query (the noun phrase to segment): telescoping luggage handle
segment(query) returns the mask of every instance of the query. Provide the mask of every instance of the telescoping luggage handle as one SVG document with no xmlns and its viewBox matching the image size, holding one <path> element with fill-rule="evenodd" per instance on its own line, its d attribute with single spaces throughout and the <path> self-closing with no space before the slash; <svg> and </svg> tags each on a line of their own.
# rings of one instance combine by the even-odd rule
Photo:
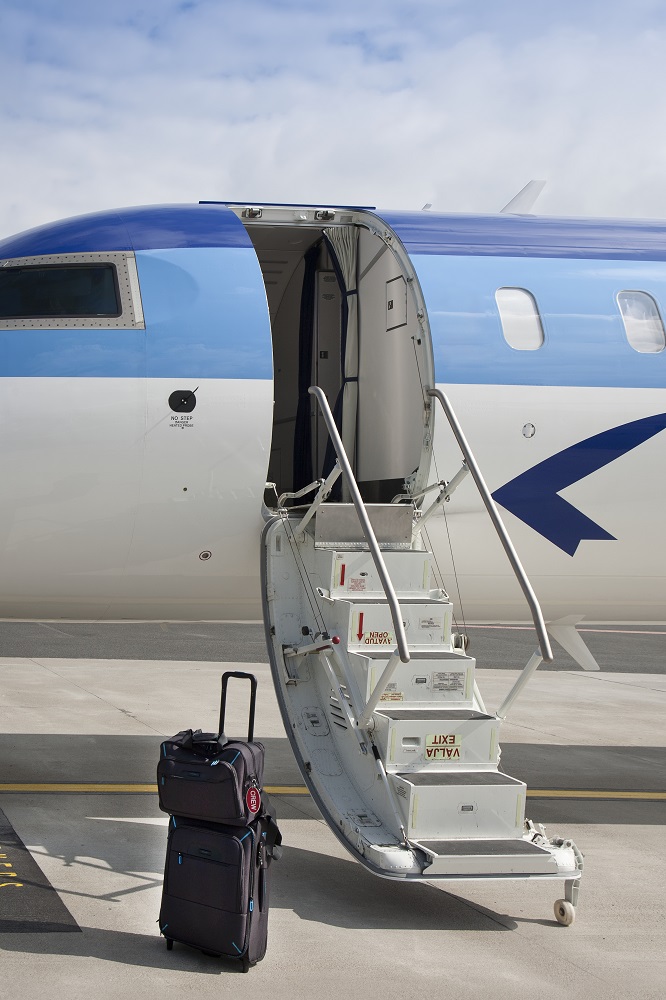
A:
<svg viewBox="0 0 666 1000">
<path fill-rule="evenodd" d="M 222 677 L 222 687 L 219 726 L 219 731 L 220 735 L 224 734 L 227 691 L 228 680 L 232 677 L 249 680 L 251 685 L 248 727 L 248 734 L 247 738 L 248 742 L 253 741 L 256 699 L 257 681 L 255 676 L 251 674 L 243 672 L 230 671 L 224 673 Z"/>
</svg>

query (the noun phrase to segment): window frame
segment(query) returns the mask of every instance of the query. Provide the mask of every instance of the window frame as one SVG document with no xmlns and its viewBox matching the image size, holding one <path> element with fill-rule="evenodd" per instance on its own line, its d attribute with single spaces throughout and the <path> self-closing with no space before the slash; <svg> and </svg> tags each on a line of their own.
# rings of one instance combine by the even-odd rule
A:
<svg viewBox="0 0 666 1000">
<path fill-rule="evenodd" d="M 495 290 L 494 297 L 500 323 L 503 338 L 508 347 L 518 352 L 528 351 L 532 352 L 540 350 L 544 345 L 546 341 L 545 329 L 542 316 L 535 296 L 530 290 L 520 286 L 512 286 L 502 285 Z M 533 306 L 533 316 L 536 320 L 540 334 L 540 342 L 532 346 L 518 346 L 509 339 L 500 301 L 497 294 L 504 291 L 519 292 L 528 297 Z"/>
<path fill-rule="evenodd" d="M 642 289 L 621 289 L 615 293 L 615 299 L 621 318 L 627 344 L 635 352 L 644 355 L 652 355 L 662 353 L 666 348 L 666 329 L 658 302 L 654 295 Z M 630 335 L 628 323 L 628 318 L 623 309 L 620 300 L 621 295 L 636 295 L 650 300 L 654 307 L 655 312 L 661 328 L 662 340 L 662 345 L 656 350 L 640 350 L 632 339 Z M 629 324 L 631 324 L 631 317 L 629 317 Z"/>
<path fill-rule="evenodd" d="M 120 312 L 113 316 L 91 316 L 16 317 L 0 318 L 0 330 L 31 329 L 35 330 L 80 329 L 145 329 L 145 325 L 135 256 L 133 252 L 104 252 L 100 253 L 68 253 L 6 259 L 0 260 L 0 268 L 16 268 L 83 267 L 87 265 L 112 265 Z"/>
</svg>

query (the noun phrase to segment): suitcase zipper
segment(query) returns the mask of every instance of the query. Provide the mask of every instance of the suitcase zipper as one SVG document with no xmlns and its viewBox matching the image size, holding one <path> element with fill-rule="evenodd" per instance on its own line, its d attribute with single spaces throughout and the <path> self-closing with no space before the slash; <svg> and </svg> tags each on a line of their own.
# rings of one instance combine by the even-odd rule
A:
<svg viewBox="0 0 666 1000">
<path fill-rule="evenodd" d="M 255 836 L 254 831 L 250 828 L 245 836 L 251 835 L 252 839 L 252 847 L 250 853 L 250 862 L 249 867 L 250 871 L 249 886 L 248 919 L 243 949 L 242 954 L 246 954 L 249 950 L 252 916 L 254 908 L 254 894 L 255 872 L 254 856 L 255 850 Z"/>
</svg>

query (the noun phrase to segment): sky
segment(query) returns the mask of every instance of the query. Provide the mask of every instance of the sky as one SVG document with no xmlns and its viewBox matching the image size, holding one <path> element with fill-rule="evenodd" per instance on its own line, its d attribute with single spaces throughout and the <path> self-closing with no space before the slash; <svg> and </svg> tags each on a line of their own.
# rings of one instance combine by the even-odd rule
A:
<svg viewBox="0 0 666 1000">
<path fill-rule="evenodd" d="M 666 217 L 666 6 L 659 0 L 560 0 L 556 4 L 539 0 L 295 0 L 116 0 L 110 5 L 81 0 L 0 0 L 0 238 L 53 219 L 119 206 L 205 200 L 369 205 L 397 209 L 419 209 L 427 202 L 441 212 L 497 212 L 532 178 L 547 180 L 535 210 L 549 215 Z"/>
</svg>

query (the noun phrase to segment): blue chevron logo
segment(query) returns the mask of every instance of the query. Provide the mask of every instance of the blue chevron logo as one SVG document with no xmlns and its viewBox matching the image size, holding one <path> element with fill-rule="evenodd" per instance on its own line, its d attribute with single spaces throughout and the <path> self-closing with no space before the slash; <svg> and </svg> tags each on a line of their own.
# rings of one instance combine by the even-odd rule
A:
<svg viewBox="0 0 666 1000">
<path fill-rule="evenodd" d="M 613 536 L 559 495 L 560 491 L 604 467 L 640 445 L 666 428 L 666 412 L 623 424 L 586 439 L 554 455 L 523 473 L 493 493 L 494 500 L 565 552 L 574 557 L 581 540 L 616 540 Z"/>
</svg>

